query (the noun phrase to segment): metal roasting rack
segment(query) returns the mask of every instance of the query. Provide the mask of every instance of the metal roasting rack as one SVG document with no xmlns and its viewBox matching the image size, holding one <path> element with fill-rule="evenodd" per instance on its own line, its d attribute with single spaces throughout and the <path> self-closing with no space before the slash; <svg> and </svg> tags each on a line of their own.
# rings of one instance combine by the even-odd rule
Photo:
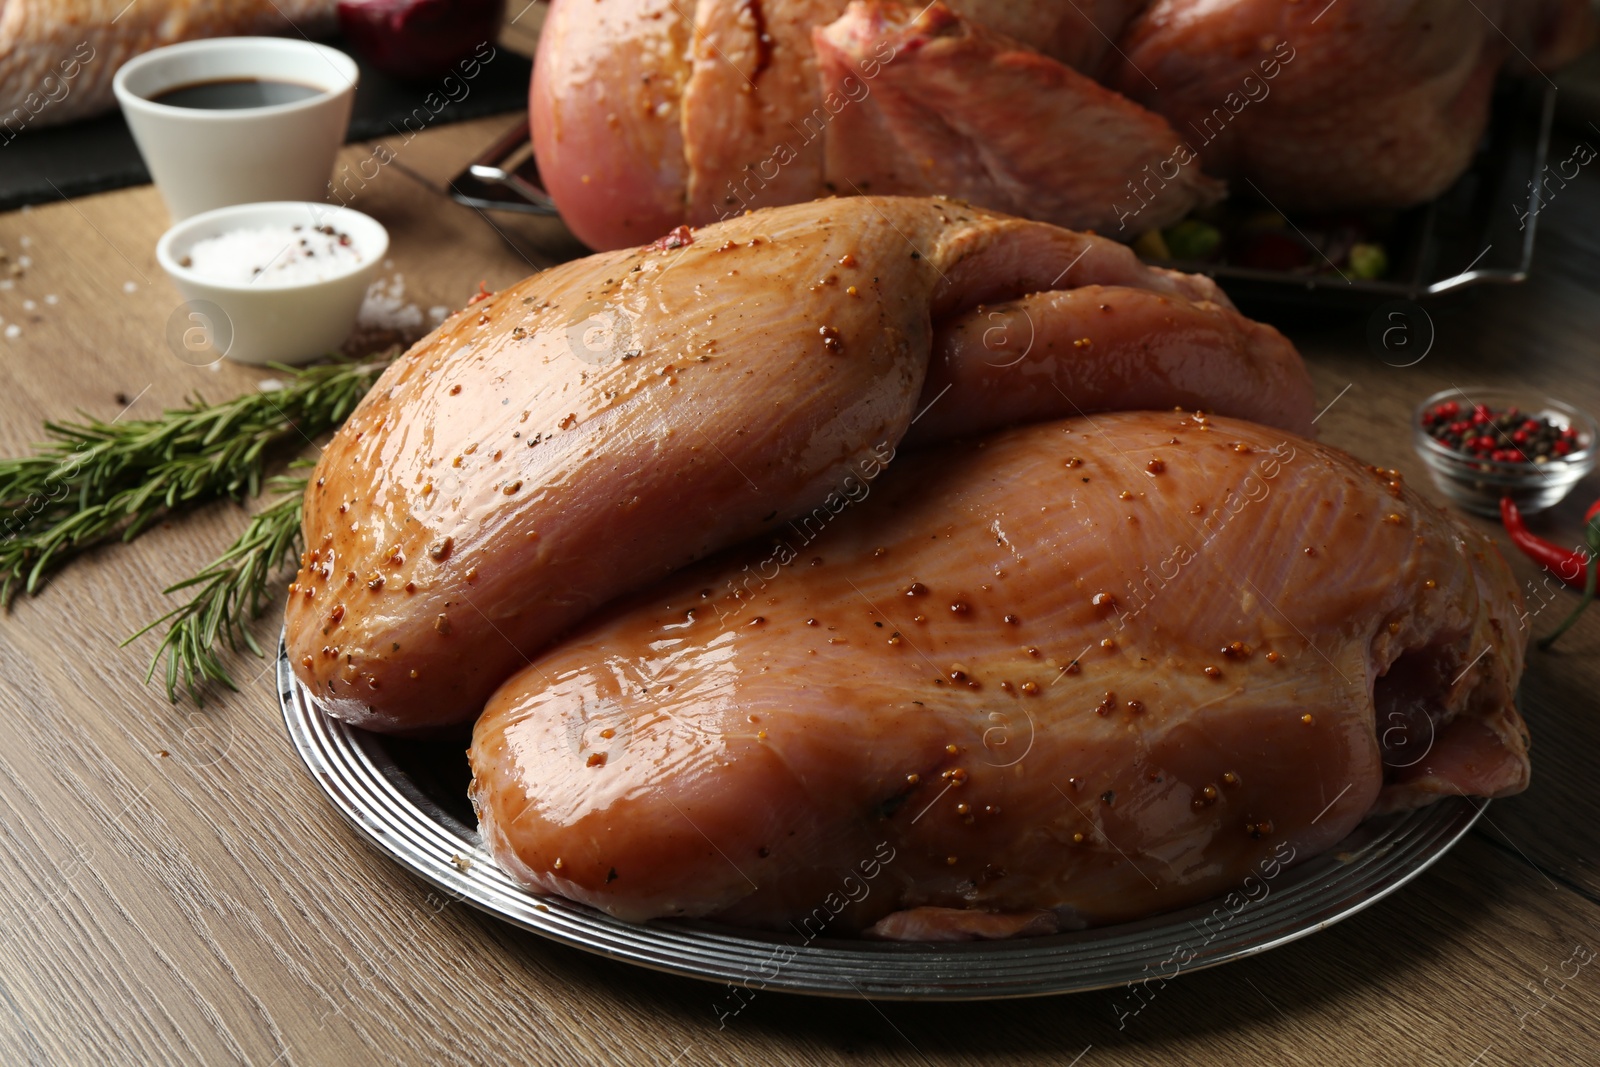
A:
<svg viewBox="0 0 1600 1067">
<path fill-rule="evenodd" d="M 1487 134 L 1467 172 L 1438 199 L 1399 214 L 1386 226 L 1390 276 L 1381 280 L 1353 279 L 1328 270 L 1280 271 L 1204 262 L 1162 261 L 1164 265 L 1217 278 L 1234 298 L 1332 305 L 1402 299 L 1414 301 L 1484 284 L 1516 284 L 1525 280 L 1531 267 L 1541 203 L 1538 191 L 1549 151 L 1557 91 L 1549 83 L 1507 80 L 1496 93 Z M 478 209 L 551 216 L 558 213 L 540 178 L 526 118 L 498 138 L 452 180 L 451 189 L 455 200 Z"/>
</svg>

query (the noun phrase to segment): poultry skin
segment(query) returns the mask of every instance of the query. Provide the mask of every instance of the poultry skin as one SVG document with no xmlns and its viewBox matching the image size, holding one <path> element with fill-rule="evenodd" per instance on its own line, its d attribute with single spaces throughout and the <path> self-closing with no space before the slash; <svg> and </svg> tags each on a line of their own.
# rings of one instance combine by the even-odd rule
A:
<svg viewBox="0 0 1600 1067">
<path fill-rule="evenodd" d="M 1488 122 L 1490 93 L 1506 51 L 1496 25 L 1458 0 L 1344 0 L 1323 12 L 1319 5 L 1287 5 L 1275 0 L 1228 0 L 1204 4 L 1189 0 L 1156 0 L 1128 28 L 1106 83 L 1168 117 L 1207 172 L 1249 183 L 1270 202 L 1284 209 L 1414 205 L 1438 196 L 1466 169 Z"/>
<path fill-rule="evenodd" d="M 541 40 L 530 96 L 530 120 L 542 176 L 565 221 L 580 239 L 599 249 L 641 243 L 672 227 L 832 193 L 947 194 L 1000 210 L 1131 239 L 1221 197 L 1224 177 L 1284 208 L 1396 208 L 1437 196 L 1465 170 L 1486 124 L 1494 78 L 1503 67 L 1536 77 L 1575 57 L 1594 41 L 1596 20 L 1587 0 L 1341 0 L 1336 4 L 1286 4 L 1278 0 L 1101 0 L 1093 5 L 1024 0 L 959 0 L 927 6 L 878 0 L 706 0 L 690 7 L 662 0 L 555 0 Z"/>
<path fill-rule="evenodd" d="M 857 2 L 837 21 L 813 33 L 825 100 L 853 100 L 852 85 L 861 91 L 853 106 L 840 106 L 824 136 L 825 179 L 829 190 L 909 194 L 944 193 L 995 209 L 1070 226 L 1117 233 L 1131 240 L 1120 205 L 1137 187 L 1149 195 L 1141 210 L 1140 228 L 1166 226 L 1223 197 L 1224 186 L 1193 165 L 1164 180 L 1157 171 L 1182 139 L 1165 120 L 1059 63 L 935 5 L 917 11 L 894 3 Z M 875 64 L 881 54 L 894 60 Z"/>
<path fill-rule="evenodd" d="M 304 553 L 286 611 L 288 649 L 296 672 L 332 714 L 375 730 L 415 732 L 468 721 L 506 678 L 595 609 L 678 568 L 824 504 L 841 479 L 899 443 L 920 412 L 919 440 L 991 431 L 1016 422 L 1129 406 L 1186 404 L 1307 432 L 1314 408 L 1309 379 L 1295 349 L 1276 331 L 1242 318 L 1210 280 L 1146 267 L 1122 244 L 935 199 L 850 198 L 779 208 L 673 236 L 652 246 L 597 255 L 537 274 L 456 314 L 392 365 L 324 450 L 305 495 Z M 991 333 L 997 314 L 1028 348 L 1020 360 Z"/>
<path fill-rule="evenodd" d="M 913 6 L 879 0 L 703 0 L 689 9 L 668 0 L 605 0 L 578 4 L 557 0 L 541 35 L 530 94 L 530 126 L 543 180 L 571 230 L 591 247 L 607 249 L 645 242 L 681 223 L 704 224 L 752 209 L 807 200 L 827 193 L 948 194 L 1066 226 L 1106 228 L 1126 184 L 1167 157 L 1180 139 L 1167 122 L 1066 65 L 1093 59 L 1138 5 L 1105 1 L 1087 11 L 1027 0 L 976 0 Z M 1220 197 L 1223 186 L 1193 170 L 1163 189 L 1150 215 L 1166 223 Z M 1006 36 L 1029 28 L 1043 52 Z"/>
<path fill-rule="evenodd" d="M 1495 547 L 1401 485 L 1398 476 L 1283 431 L 1231 419 L 1147 411 L 1043 423 L 904 457 L 822 530 L 794 528 L 683 573 L 600 618 L 514 675 L 492 698 L 472 737 L 473 801 L 496 861 L 531 888 L 585 902 L 628 920 L 691 915 L 749 926 L 924 940 L 1009 937 L 1133 919 L 1225 892 L 1271 855 L 1311 856 L 1334 845 L 1371 812 L 1412 807 L 1446 795 L 1504 796 L 1527 785 L 1527 735 L 1511 698 L 1522 667 L 1519 591 Z M 872 862 L 872 892 L 842 901 L 841 881 Z"/>
</svg>

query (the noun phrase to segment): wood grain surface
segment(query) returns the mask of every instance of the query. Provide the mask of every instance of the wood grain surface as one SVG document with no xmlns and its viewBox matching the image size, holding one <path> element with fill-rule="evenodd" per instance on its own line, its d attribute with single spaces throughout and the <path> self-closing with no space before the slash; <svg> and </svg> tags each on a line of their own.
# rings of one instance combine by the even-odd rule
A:
<svg viewBox="0 0 1600 1067">
<path fill-rule="evenodd" d="M 1600 791 L 1600 610 L 1549 655 L 1533 654 L 1522 696 L 1534 741 L 1534 784 L 1524 796 L 1498 803 L 1456 850 L 1408 888 L 1334 928 L 1265 955 L 1172 982 L 1119 1029 L 1116 991 L 1021 1002 L 931 1005 L 814 1000 L 766 992 L 719 1029 L 719 987 L 616 965 L 542 940 L 438 896 L 359 840 L 311 783 L 286 740 L 265 661 L 233 660 L 244 689 L 196 710 L 143 683 L 151 643 L 120 648 L 123 638 L 169 606 L 160 589 L 215 556 L 243 526 L 240 508 L 218 505 L 76 564 L 0 622 L 0 1064 L 835 1064 L 1413 1064 L 1446 1067 L 1600 1062 L 1600 963 L 1576 964 L 1600 949 Z M 0 319 L 21 333 L 0 341 L 0 450 L 23 451 L 47 416 L 148 417 L 198 391 L 214 399 L 253 387 L 265 375 L 240 367 L 192 368 L 173 356 L 165 332 L 180 299 L 153 260 L 166 215 L 153 188 L 141 188 L 0 216 L 0 248 L 32 262 L 0 295 Z M 1365 314 L 1287 321 L 1330 408 L 1319 423 L 1323 438 L 1426 484 L 1406 429 L 1413 404 L 1437 388 L 1521 384 L 1599 411 L 1600 176 L 1589 170 L 1559 194 L 1546 217 L 1532 281 L 1428 306 L 1438 336 L 1426 360 L 1402 370 L 1369 347 Z M 420 308 L 461 306 L 482 280 L 495 289 L 575 250 L 557 223 L 472 212 L 441 195 L 442 183 L 515 115 L 419 134 L 351 203 L 391 229 L 390 276 Z M 1583 506 L 1600 494 L 1595 477 L 1535 526 L 1557 540 L 1576 544 Z M 1551 628 L 1573 598 L 1567 593 L 1532 620 L 1537 633 Z M 1523 578 L 1535 569 L 1508 552 Z"/>
</svg>

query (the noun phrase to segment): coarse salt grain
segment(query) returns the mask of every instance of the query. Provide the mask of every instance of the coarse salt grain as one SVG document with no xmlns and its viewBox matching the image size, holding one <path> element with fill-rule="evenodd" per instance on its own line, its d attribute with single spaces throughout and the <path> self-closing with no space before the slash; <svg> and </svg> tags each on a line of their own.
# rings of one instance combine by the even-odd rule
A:
<svg viewBox="0 0 1600 1067">
<path fill-rule="evenodd" d="M 397 274 L 390 280 L 378 279 L 369 285 L 358 315 L 357 326 L 362 329 L 391 330 L 405 336 L 420 335 L 423 322 L 423 313 L 416 305 L 405 301 L 404 274 Z"/>
<path fill-rule="evenodd" d="M 288 286 L 327 280 L 350 272 L 364 261 L 361 252 L 348 235 L 327 225 L 316 227 L 278 225 L 238 229 L 196 242 L 179 263 L 215 281 L 271 287 Z"/>
</svg>

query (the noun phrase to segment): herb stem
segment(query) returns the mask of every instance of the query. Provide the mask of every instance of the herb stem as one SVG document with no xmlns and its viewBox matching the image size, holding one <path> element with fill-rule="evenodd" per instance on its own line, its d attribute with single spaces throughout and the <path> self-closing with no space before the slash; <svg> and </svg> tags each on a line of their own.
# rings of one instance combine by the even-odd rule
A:
<svg viewBox="0 0 1600 1067">
<path fill-rule="evenodd" d="M 264 653 L 248 626 L 271 600 L 274 577 L 300 553 L 302 507 L 306 478 L 273 478 L 273 487 L 287 494 L 253 516 L 241 536 L 220 556 L 200 572 L 163 590 L 167 595 L 198 587 L 198 593 L 124 640 L 123 647 L 166 622 L 170 625 L 149 666 L 147 684 L 165 659 L 165 683 L 169 699 L 176 703 L 179 681 L 198 705 L 204 684 L 215 682 L 237 691 L 237 686 L 221 659 L 222 645 L 236 652 L 243 646 L 259 657 Z"/>
</svg>

